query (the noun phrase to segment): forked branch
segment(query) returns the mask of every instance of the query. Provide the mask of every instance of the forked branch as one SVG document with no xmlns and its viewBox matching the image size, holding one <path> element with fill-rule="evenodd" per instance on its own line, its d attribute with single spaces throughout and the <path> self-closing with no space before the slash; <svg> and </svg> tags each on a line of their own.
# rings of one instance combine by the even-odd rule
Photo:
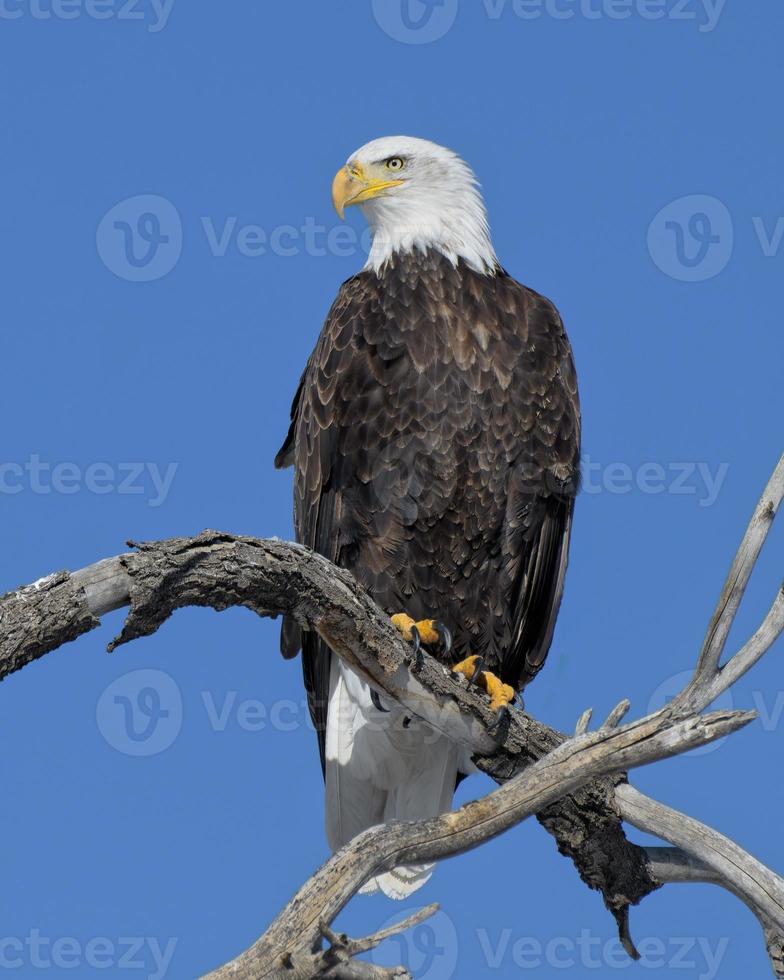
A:
<svg viewBox="0 0 784 980">
<path fill-rule="evenodd" d="M 784 591 L 781 586 L 765 619 L 753 636 L 723 667 L 720 663 L 728 636 L 756 563 L 784 496 L 784 454 L 779 461 L 756 507 L 731 566 L 709 625 L 700 653 L 693 678 L 677 699 L 677 706 L 687 712 L 702 711 L 758 662 L 784 629 Z"/>
<path fill-rule="evenodd" d="M 330 922 L 369 878 L 399 865 L 428 863 L 469 851 L 504 832 L 598 774 L 656 761 L 707 743 L 747 724 L 755 716 L 750 712 L 719 712 L 670 723 L 660 713 L 619 728 L 610 718 L 599 730 L 570 738 L 546 757 L 481 799 L 432 820 L 379 825 L 363 832 L 325 863 L 286 906 L 258 942 L 238 958 L 210 975 L 208 980 L 227 980 L 231 977 L 302 980 L 320 975 L 336 949 L 335 944 L 325 953 L 312 950 L 325 933 L 324 922 Z"/>
<path fill-rule="evenodd" d="M 191 604 L 221 609 L 240 604 L 263 616 L 292 613 L 304 628 L 317 631 L 338 655 L 382 692 L 422 720 L 473 750 L 478 766 L 504 786 L 481 801 L 432 821 L 372 828 L 337 854 L 308 882 L 250 951 L 214 975 L 219 977 L 296 976 L 371 977 L 405 976 L 405 970 L 386 970 L 352 958 L 381 939 L 349 940 L 331 933 L 331 922 L 365 880 L 398 864 L 442 858 L 472 848 L 534 813 L 575 863 L 584 881 L 599 889 L 618 922 L 627 950 L 636 955 L 628 930 L 628 908 L 666 881 L 711 880 L 736 893 L 760 918 L 775 971 L 781 970 L 784 929 L 784 882 L 724 836 L 641 795 L 625 782 L 621 770 L 681 752 L 739 728 L 753 716 L 737 712 L 699 715 L 716 697 L 761 658 L 784 629 L 784 597 L 780 591 L 759 630 L 722 668 L 718 665 L 750 575 L 784 494 L 784 458 L 779 463 L 752 518 L 713 616 L 695 674 L 686 689 L 664 710 L 619 728 L 629 704 L 623 701 L 597 732 L 588 733 L 590 711 L 581 716 L 572 739 L 517 711 L 496 731 L 487 730 L 494 720 L 484 699 L 465 687 L 428 655 L 412 664 L 409 649 L 378 608 L 348 573 L 300 546 L 210 532 L 191 538 L 149 543 L 75 573 L 60 572 L 0 598 L 0 678 L 97 626 L 101 614 L 130 604 L 124 628 L 110 648 L 155 631 L 178 608 Z M 646 849 L 628 842 L 620 818 L 678 844 L 677 848 Z M 286 926 L 296 921 L 296 936 Z"/>
</svg>

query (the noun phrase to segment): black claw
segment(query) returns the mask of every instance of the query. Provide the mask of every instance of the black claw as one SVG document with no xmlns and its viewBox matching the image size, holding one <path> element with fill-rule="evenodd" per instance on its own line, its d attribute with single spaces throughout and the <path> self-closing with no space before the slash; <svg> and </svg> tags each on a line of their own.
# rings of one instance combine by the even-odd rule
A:
<svg viewBox="0 0 784 980">
<path fill-rule="evenodd" d="M 421 646 L 421 637 L 418 629 L 415 625 L 411 627 L 412 641 L 412 655 L 416 656 L 419 654 Z"/>
<path fill-rule="evenodd" d="M 497 711 L 493 723 L 488 728 L 489 733 L 497 733 L 501 728 L 504 723 L 509 724 L 511 718 L 509 709 L 507 705 L 503 705 Z"/>
<path fill-rule="evenodd" d="M 375 689 L 371 687 L 370 692 L 371 700 L 374 707 L 379 711 L 383 713 L 389 713 L 389 709 L 384 708 L 381 703 L 379 694 Z"/>
<path fill-rule="evenodd" d="M 421 636 L 417 627 L 413 624 L 411 627 L 411 651 L 409 659 L 409 664 L 414 672 L 420 671 L 424 665 L 424 659 L 421 642 Z"/>
<path fill-rule="evenodd" d="M 439 636 L 443 654 L 447 655 L 451 652 L 452 646 L 452 638 L 451 631 L 443 624 L 439 622 L 435 622 L 433 625 L 434 630 L 438 633 Z"/>
</svg>

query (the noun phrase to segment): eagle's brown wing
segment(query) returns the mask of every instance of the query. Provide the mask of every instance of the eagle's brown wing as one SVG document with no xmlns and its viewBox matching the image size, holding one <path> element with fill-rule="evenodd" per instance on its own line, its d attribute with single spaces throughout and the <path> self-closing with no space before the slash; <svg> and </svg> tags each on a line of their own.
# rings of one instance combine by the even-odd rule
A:
<svg viewBox="0 0 784 980">
<path fill-rule="evenodd" d="M 357 388 L 359 378 L 368 376 L 358 358 L 354 335 L 363 311 L 363 292 L 360 277 L 354 277 L 343 284 L 325 322 L 321 335 L 304 371 L 292 404 L 290 428 L 286 439 L 275 459 L 276 469 L 296 465 L 294 492 L 294 521 L 297 540 L 345 568 L 344 550 L 351 538 L 350 515 L 343 506 L 343 489 L 355 482 L 352 462 L 354 457 L 343 452 L 346 434 L 341 418 L 341 401 L 348 387 Z M 302 633 L 292 618 L 285 617 L 281 632 L 281 652 L 290 659 L 301 649 L 303 674 L 311 717 L 318 737 L 322 768 L 325 764 L 325 743 L 331 652 L 314 633 Z"/>
<path fill-rule="evenodd" d="M 540 670 L 548 653 L 563 591 L 575 497 L 579 483 L 580 414 L 578 390 L 571 348 L 558 312 L 548 300 L 519 285 L 520 305 L 527 325 L 526 381 L 518 410 L 522 428 L 519 453 L 510 472 L 507 512 L 503 532 L 503 550 L 506 567 L 513 568 L 511 644 L 501 655 L 500 673 L 504 680 L 521 690 Z"/>
</svg>

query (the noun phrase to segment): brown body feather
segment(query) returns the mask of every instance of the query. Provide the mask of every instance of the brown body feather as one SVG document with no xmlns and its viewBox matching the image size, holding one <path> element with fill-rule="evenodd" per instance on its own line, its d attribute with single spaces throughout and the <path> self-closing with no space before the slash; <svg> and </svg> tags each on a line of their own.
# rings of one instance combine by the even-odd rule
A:
<svg viewBox="0 0 784 980">
<path fill-rule="evenodd" d="M 579 467 L 580 419 L 576 377 L 568 338 L 554 305 L 501 271 L 487 277 L 433 252 L 396 256 L 378 273 L 365 270 L 342 285 L 294 397 L 290 432 L 276 459 L 276 466 L 295 465 L 295 526 L 298 540 L 350 570 L 389 614 L 404 611 L 416 619 L 435 617 L 449 626 L 454 636 L 453 661 L 477 652 L 504 681 L 520 689 L 540 670 L 549 648 L 562 592 Z M 330 653 L 314 634 L 303 635 L 289 620 L 282 631 L 283 654 L 293 657 L 301 646 L 306 687 L 323 759 Z"/>
</svg>

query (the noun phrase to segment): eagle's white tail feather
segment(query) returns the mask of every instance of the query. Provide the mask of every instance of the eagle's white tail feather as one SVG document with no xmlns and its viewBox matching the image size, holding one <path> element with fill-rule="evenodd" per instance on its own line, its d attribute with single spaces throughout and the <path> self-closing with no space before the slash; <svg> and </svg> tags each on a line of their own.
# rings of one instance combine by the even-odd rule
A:
<svg viewBox="0 0 784 980">
<path fill-rule="evenodd" d="M 330 675 L 330 695 L 326 736 L 326 821 L 328 842 L 333 849 L 339 848 L 364 828 L 391 820 L 416 820 L 435 816 L 450 808 L 459 764 L 459 750 L 455 744 L 414 720 L 404 726 L 404 714 L 391 704 L 388 711 L 380 711 L 373 705 L 369 686 L 334 656 Z M 432 872 L 432 864 L 398 868 L 370 880 L 362 889 L 363 893 L 372 893 L 380 889 L 390 898 L 403 899 L 426 883 Z"/>
<path fill-rule="evenodd" d="M 333 657 L 330 678 L 330 692 L 326 738 L 326 823 L 328 843 L 332 849 L 336 850 L 367 827 L 382 822 L 386 798 L 386 794 L 374 785 L 370 777 L 371 759 L 363 759 L 361 752 L 354 752 L 355 733 L 362 723 L 358 704 L 351 696 L 336 657 Z"/>
<path fill-rule="evenodd" d="M 423 886 L 431 877 L 434 865 L 405 866 L 399 867 L 390 872 L 378 876 L 369 880 L 360 890 L 360 894 L 373 894 L 380 891 L 388 897 L 395 900 L 404 900 L 411 894 Z"/>
</svg>

